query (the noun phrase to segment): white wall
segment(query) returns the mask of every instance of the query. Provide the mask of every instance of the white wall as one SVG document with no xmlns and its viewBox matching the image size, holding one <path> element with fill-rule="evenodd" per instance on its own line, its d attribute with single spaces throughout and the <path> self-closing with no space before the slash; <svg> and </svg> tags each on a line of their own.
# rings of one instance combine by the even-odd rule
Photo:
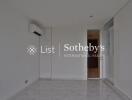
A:
<svg viewBox="0 0 132 100">
<path fill-rule="evenodd" d="M 110 26 L 109 27 L 105 29 L 104 28 L 102 29 L 101 38 L 101 43 L 105 48 L 105 50 L 103 51 L 101 51 L 101 65 L 99 65 L 103 67 L 102 68 L 103 74 L 102 72 L 103 76 L 102 74 L 103 78 L 104 78 L 108 80 L 113 83 L 113 55 L 114 55 L 113 51 L 114 47 L 114 42 L 113 44 L 114 39 L 113 34 L 114 34 L 113 30 L 113 26 L 108 25 Z"/>
<path fill-rule="evenodd" d="M 55 79 L 73 79 L 82 80 L 87 78 L 87 58 L 83 57 L 85 58 L 65 58 L 63 55 L 63 44 L 67 44 L 68 43 L 72 45 L 74 45 L 80 42 L 81 43 L 85 45 L 87 45 L 87 29 L 85 29 L 81 27 L 64 27 L 66 28 L 61 28 L 55 29 L 54 27 L 52 37 L 52 43 L 56 48 L 56 53 L 53 55 L 52 60 L 52 78 Z M 61 47 L 60 53 L 60 57 L 59 54 L 59 41 L 60 43 L 60 49 Z"/>
<path fill-rule="evenodd" d="M 51 55 L 49 54 L 40 54 L 40 77 L 43 78 L 50 79 L 51 77 L 51 66 L 52 64 L 51 59 Z M 45 31 L 44 35 L 40 38 L 40 44 L 43 48 L 50 47 L 51 47 L 51 28 L 46 28 Z M 43 50 L 44 52 L 44 49 Z"/>
<path fill-rule="evenodd" d="M 100 68 L 101 77 L 104 79 L 106 79 L 107 75 L 106 70 L 107 69 L 106 66 L 108 63 L 108 61 L 106 57 L 109 57 L 105 55 L 107 55 L 107 50 L 106 46 L 108 42 L 107 41 L 108 36 L 107 38 L 106 33 L 104 29 L 102 28 L 100 36 L 100 44 L 105 47 L 105 50 L 104 51 L 100 51 L 100 57 L 101 55 L 100 62 L 100 66 L 101 70 Z"/>
<path fill-rule="evenodd" d="M 61 47 L 61 51 L 63 48 L 63 44 L 66 43 L 70 43 L 75 44 L 79 42 L 84 44 L 85 45 L 86 43 L 87 29 L 83 29 L 80 27 L 62 27 L 58 28 L 53 28 L 52 31 L 52 37 L 51 34 L 51 29 L 49 28 L 46 29 L 46 33 L 41 39 L 41 44 L 43 47 L 46 46 L 51 47 L 51 43 L 55 48 L 55 54 L 52 55 L 52 56 L 49 54 L 41 54 L 40 59 L 40 77 L 43 78 L 61 79 L 77 79 L 82 80 L 87 78 L 87 73 L 86 75 L 87 69 L 87 59 L 85 58 L 64 58 L 63 55 L 62 51 L 60 57 L 59 54 L 59 42 L 62 42 L 60 43 Z M 52 44 L 51 42 L 52 40 Z"/>
<path fill-rule="evenodd" d="M 31 33 L 29 33 L 28 28 L 29 23 L 27 19 L 22 16 L 21 15 L 17 10 L 17 9 L 10 8 L 8 5 L 5 5 L 1 3 L 0 8 L 0 100 L 5 100 L 19 91 L 24 88 L 28 84 L 25 84 L 25 80 L 29 80 L 29 84 L 38 79 L 39 77 L 39 66 L 38 68 L 39 63 L 38 58 L 40 56 L 36 55 L 31 55 L 27 54 L 26 49 L 29 45 L 36 45 L 37 48 L 38 44 L 38 40 L 39 40 L 37 36 Z"/>
<path fill-rule="evenodd" d="M 132 12 L 131 14 L 132 10 L 132 2 L 130 1 L 127 6 L 123 9 L 115 16 L 114 25 L 115 34 L 114 38 L 115 36 L 114 42 L 115 46 L 114 49 L 115 47 L 114 53 L 115 51 L 114 62 L 115 60 L 114 65 L 115 63 L 114 68 L 114 78 L 115 86 L 122 90 L 125 93 L 132 99 Z"/>
</svg>

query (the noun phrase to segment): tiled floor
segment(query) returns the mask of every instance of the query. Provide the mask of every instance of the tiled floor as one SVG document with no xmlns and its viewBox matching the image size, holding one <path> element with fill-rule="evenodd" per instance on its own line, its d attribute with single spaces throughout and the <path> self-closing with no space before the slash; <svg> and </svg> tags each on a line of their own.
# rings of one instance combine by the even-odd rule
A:
<svg viewBox="0 0 132 100">
<path fill-rule="evenodd" d="M 11 99 L 12 100 L 122 100 L 112 89 L 101 81 L 97 80 L 80 81 L 76 81 L 60 80 L 42 80 L 41 78 L 41 80 L 31 85 L 23 91 L 18 94 Z"/>
</svg>

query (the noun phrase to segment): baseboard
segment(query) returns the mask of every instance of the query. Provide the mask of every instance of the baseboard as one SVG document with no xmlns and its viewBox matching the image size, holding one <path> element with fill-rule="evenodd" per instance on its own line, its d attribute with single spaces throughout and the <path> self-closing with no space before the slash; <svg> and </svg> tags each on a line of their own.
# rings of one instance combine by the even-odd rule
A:
<svg viewBox="0 0 132 100">
<path fill-rule="evenodd" d="M 120 90 L 122 89 L 120 89 L 113 84 L 113 82 L 109 81 L 111 80 L 105 79 L 103 80 L 105 84 L 112 88 L 123 100 L 132 100 L 122 91 Z"/>
<path fill-rule="evenodd" d="M 39 80 L 53 80 L 50 78 L 46 78 L 40 77 Z"/>
<path fill-rule="evenodd" d="M 106 84 L 112 86 L 114 86 L 114 84 L 111 80 L 107 79 L 103 79 Z"/>
<path fill-rule="evenodd" d="M 40 77 L 40 80 L 57 80 L 61 81 L 59 80 L 66 81 L 64 80 L 71 81 L 88 81 L 85 79 L 73 78 L 62 78 L 58 77 L 60 78 L 55 78 L 55 77 L 51 79 L 52 78 L 46 78 Z"/>
<path fill-rule="evenodd" d="M 86 80 L 101 80 L 101 78 L 89 78 Z"/>
</svg>

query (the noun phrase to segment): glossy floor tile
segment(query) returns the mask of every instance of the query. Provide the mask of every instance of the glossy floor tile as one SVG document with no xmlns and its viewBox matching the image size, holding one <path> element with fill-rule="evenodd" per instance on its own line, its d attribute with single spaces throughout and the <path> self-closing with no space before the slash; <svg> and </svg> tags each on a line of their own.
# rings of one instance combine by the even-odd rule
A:
<svg viewBox="0 0 132 100">
<path fill-rule="evenodd" d="M 101 81 L 99 80 L 93 80 L 83 81 L 79 81 L 57 80 L 42 80 L 42 79 L 37 82 L 31 85 L 27 88 L 19 93 L 10 100 L 122 100 L 111 88 Z"/>
</svg>

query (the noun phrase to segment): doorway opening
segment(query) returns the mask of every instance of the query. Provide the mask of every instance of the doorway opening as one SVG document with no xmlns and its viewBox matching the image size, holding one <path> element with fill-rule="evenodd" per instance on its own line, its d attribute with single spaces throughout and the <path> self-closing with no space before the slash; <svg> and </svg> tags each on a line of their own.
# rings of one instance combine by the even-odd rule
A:
<svg viewBox="0 0 132 100">
<path fill-rule="evenodd" d="M 97 51 L 96 49 L 93 50 L 88 50 L 87 65 L 87 77 L 88 79 L 93 78 L 100 78 L 100 60 L 99 55 L 100 57 L 100 52 L 99 47 Z M 98 30 L 88 30 L 87 33 L 87 43 L 88 47 L 89 45 L 98 47 L 100 44 L 100 31 Z"/>
</svg>

